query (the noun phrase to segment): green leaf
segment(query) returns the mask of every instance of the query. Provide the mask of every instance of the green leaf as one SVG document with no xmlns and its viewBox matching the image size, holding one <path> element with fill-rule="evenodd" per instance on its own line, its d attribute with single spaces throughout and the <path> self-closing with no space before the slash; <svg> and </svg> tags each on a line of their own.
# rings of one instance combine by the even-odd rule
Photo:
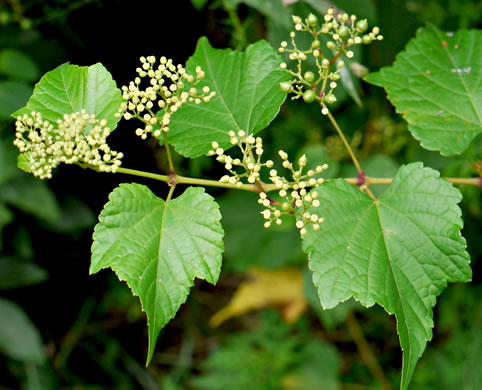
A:
<svg viewBox="0 0 482 390">
<path fill-rule="evenodd" d="M 21 170 L 27 173 L 30 173 L 31 171 L 31 164 L 29 158 L 26 153 L 22 153 L 17 155 L 17 167 Z"/>
<path fill-rule="evenodd" d="M 39 70 L 37 66 L 30 57 L 19 51 L 11 49 L 5 49 L 0 52 L 0 73 L 5 75 L 27 81 L 36 81 L 39 76 Z"/>
<path fill-rule="evenodd" d="M 52 123 L 62 118 L 64 114 L 69 114 L 73 112 L 80 112 L 83 108 L 90 114 L 95 114 L 98 119 L 106 119 L 109 127 L 113 130 L 120 119 L 114 116 L 122 102 L 121 93 L 111 75 L 102 64 L 98 63 L 89 67 L 73 65 L 65 63 L 44 75 L 35 87 L 34 92 L 26 106 L 13 114 L 14 117 L 35 111 L 41 112 L 44 118 Z"/>
<path fill-rule="evenodd" d="M 211 102 L 198 105 L 185 104 L 173 115 L 170 125 L 169 140 L 175 147 L 177 152 L 186 157 L 197 157 L 207 153 L 212 148 L 211 143 L 216 140 L 222 148 L 226 149 L 232 146 L 228 132 L 242 130 L 254 134 L 265 128 L 276 116 L 287 95 L 280 90 L 279 83 L 289 79 L 289 74 L 280 68 L 281 58 L 267 42 L 261 41 L 249 46 L 245 52 L 239 52 L 228 49 L 220 50 L 211 47 L 206 37 L 199 40 L 195 53 L 188 61 L 186 66 L 188 73 L 195 73 L 196 66 L 201 66 L 207 75 L 203 84 L 208 86 L 218 95 Z"/>
<path fill-rule="evenodd" d="M 7 182 L 0 186 L 0 199 L 9 204 L 14 206 L 27 213 L 50 222 L 56 221 L 61 215 L 59 206 L 55 196 L 46 183 L 26 174 L 22 174 Z"/>
<path fill-rule="evenodd" d="M 48 278 L 48 273 L 42 268 L 31 262 L 24 261 L 11 257 L 0 257 L 0 290 L 10 289 L 38 283 L 42 282 Z"/>
<path fill-rule="evenodd" d="M 21 82 L 11 81 L 0 81 L 0 119 L 5 120 L 9 119 L 14 111 L 22 107 L 28 101 L 29 97 L 32 93 L 32 87 L 26 84 Z"/>
<path fill-rule="evenodd" d="M 395 314 L 403 355 L 403 363 L 401 389 L 407 389 L 416 364 L 432 336 L 433 318 L 432 308 L 436 303 L 436 298 L 449 282 L 467 282 L 472 278 L 465 241 L 459 232 L 462 226 L 461 211 L 457 204 L 461 199 L 460 192 L 448 182 L 440 178 L 437 171 L 423 167 L 421 163 L 414 163 L 400 168 L 392 183 L 376 202 L 356 187 L 342 180 L 325 183 L 318 192 L 321 205 L 316 211 L 326 219 L 317 233 L 310 229 L 303 239 L 303 248 L 309 255 L 309 264 L 322 306 L 331 308 L 353 296 L 363 305 L 368 307 L 378 303 L 390 314 Z"/>
<path fill-rule="evenodd" d="M 399 54 L 393 66 L 383 68 L 378 72 L 370 74 L 364 79 L 368 82 L 385 88 L 388 97 L 398 112 L 403 115 L 413 136 L 428 150 L 438 150 L 444 155 L 461 154 L 475 137 L 482 132 L 482 30 L 461 30 L 455 33 L 446 33 L 431 25 L 418 31 L 416 38 L 409 42 L 405 50 Z"/>
<path fill-rule="evenodd" d="M 0 351 L 9 357 L 20 361 L 42 363 L 45 359 L 41 337 L 36 327 L 27 316 L 21 307 L 14 303 L 6 299 L 0 298 Z"/>
<path fill-rule="evenodd" d="M 221 267 L 223 246 L 223 231 L 219 221 L 221 217 L 218 206 L 210 195 L 205 193 L 203 188 L 190 187 L 177 199 L 165 201 L 155 196 L 146 186 L 135 184 L 122 184 L 109 195 L 109 200 L 99 217 L 99 222 L 95 227 L 90 270 L 91 275 L 103 268 L 111 267 L 120 279 L 126 281 L 135 296 L 139 296 L 144 310 L 147 314 L 149 329 L 149 349 L 147 363 L 151 360 L 156 340 L 160 330 L 175 314 L 179 308 L 186 300 L 195 277 L 204 279 L 213 284 L 217 282 Z"/>
</svg>

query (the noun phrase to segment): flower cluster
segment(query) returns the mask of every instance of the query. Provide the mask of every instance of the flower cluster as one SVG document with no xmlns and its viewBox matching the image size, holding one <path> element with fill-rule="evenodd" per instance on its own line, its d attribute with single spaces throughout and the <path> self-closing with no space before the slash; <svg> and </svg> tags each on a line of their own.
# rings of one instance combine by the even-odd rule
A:
<svg viewBox="0 0 482 390">
<path fill-rule="evenodd" d="M 261 159 L 263 151 L 262 139 L 246 133 L 244 130 L 239 130 L 236 134 L 233 130 L 229 132 L 230 140 L 231 144 L 238 146 L 242 154 L 242 158 L 233 158 L 224 154 L 224 150 L 220 148 L 218 142 L 212 142 L 213 150 L 209 151 L 208 155 L 212 156 L 217 155 L 216 159 L 225 165 L 225 168 L 229 171 L 231 175 L 224 175 L 219 182 L 234 184 L 240 186 L 243 184 L 241 180 L 243 177 L 247 178 L 248 183 L 254 184 L 260 177 L 260 172 L 262 167 L 272 168 L 274 164 L 270 159 L 262 164 Z M 238 174 L 235 167 L 240 167 L 244 172 Z"/>
<path fill-rule="evenodd" d="M 272 202 L 264 192 L 260 193 L 258 202 L 266 208 L 262 213 L 266 221 L 264 227 L 269 228 L 273 222 L 279 225 L 283 221 L 279 218 L 284 214 L 295 214 L 298 218 L 296 225 L 300 230 L 300 234 L 303 235 L 307 233 L 307 226 L 312 225 L 314 231 L 319 231 L 320 224 L 324 222 L 324 218 L 318 216 L 317 214 L 308 212 L 311 207 L 318 208 L 320 204 L 317 191 L 310 191 L 310 188 L 317 188 L 324 182 L 323 178 L 316 179 L 314 176 L 324 171 L 328 168 L 327 164 L 317 166 L 314 170 L 308 170 L 306 174 L 302 174 L 307 162 L 306 155 L 301 156 L 298 161 L 298 169 L 294 170 L 293 163 L 289 161 L 287 152 L 279 151 L 279 155 L 283 161 L 282 165 L 291 172 L 291 181 L 280 175 L 274 168 L 270 172 L 270 179 L 279 190 L 278 194 L 284 200 L 281 202 Z"/>
<path fill-rule="evenodd" d="M 43 120 L 41 113 L 33 111 L 31 115 L 25 114 L 16 118 L 16 138 L 13 142 L 27 160 L 30 171 L 36 176 L 43 179 L 52 177 L 52 170 L 61 163 L 70 164 L 82 163 L 96 167 L 101 171 L 108 172 L 115 172 L 121 164 L 123 154 L 111 150 L 106 141 L 111 131 L 107 126 L 107 120 L 97 120 L 94 114 L 90 115 L 84 110 L 63 116 L 63 120 L 58 120 L 55 125 Z"/>
<path fill-rule="evenodd" d="M 323 182 L 323 178 L 314 177 L 328 168 L 327 164 L 318 166 L 313 170 L 309 170 L 303 175 L 303 171 L 307 164 L 307 159 L 304 154 L 298 161 L 298 169 L 294 169 L 293 164 L 288 159 L 288 155 L 283 151 L 279 151 L 283 167 L 291 172 L 291 180 L 278 175 L 277 171 L 273 168 L 274 164 L 273 160 L 260 161 L 264 151 L 262 138 L 247 134 L 242 129 L 237 132 L 229 131 L 231 145 L 237 145 L 242 154 L 242 158 L 234 158 L 225 154 L 224 149 L 216 142 L 211 143 L 213 148 L 207 154 L 215 157 L 231 174 L 222 176 L 219 182 L 232 184 L 240 187 L 243 183 L 242 179 L 246 178 L 249 184 L 257 184 L 260 191 L 258 202 L 266 208 L 261 212 L 266 220 L 264 224 L 265 228 L 269 228 L 274 223 L 278 225 L 282 223 L 281 216 L 290 214 L 298 217 L 296 225 L 300 230 L 301 235 L 306 234 L 308 225 L 312 225 L 315 231 L 319 230 L 320 225 L 325 220 L 316 214 L 307 211 L 312 207 L 316 208 L 320 206 L 317 192 L 309 189 L 319 187 Z M 260 172 L 263 167 L 270 169 L 269 173 L 270 179 L 278 191 L 281 201 L 272 200 L 264 190 L 264 185 L 260 180 Z"/>
<path fill-rule="evenodd" d="M 303 98 L 304 102 L 311 103 L 315 101 L 322 107 L 322 113 L 327 115 L 329 111 L 327 105 L 335 103 L 337 99 L 333 92 L 337 86 L 337 82 L 340 78 L 340 70 L 345 65 L 343 60 L 338 59 L 344 54 L 351 59 L 354 55 L 353 51 L 347 50 L 351 45 L 368 44 L 375 40 L 382 40 L 383 36 L 379 34 L 379 27 L 374 27 L 371 32 L 367 32 L 368 26 L 366 19 L 356 21 L 356 16 L 340 13 L 336 15 L 333 8 L 329 8 L 324 17 L 324 23 L 318 28 L 318 18 L 312 13 L 303 21 L 299 16 L 292 16 L 296 31 L 307 32 L 313 36 L 313 41 L 310 48 L 306 50 L 302 50 L 297 47 L 295 40 L 296 32 L 292 31 L 290 35 L 291 39 L 291 49 L 286 41 L 281 42 L 279 53 L 289 53 L 289 59 L 296 62 L 296 70 L 287 69 L 287 64 L 283 62 L 280 66 L 291 74 L 295 79 L 279 84 L 283 92 L 295 94 L 294 99 Z M 328 35 L 329 39 L 326 45 L 327 49 L 337 54 L 328 58 L 322 53 L 319 35 Z M 316 74 L 312 71 L 302 72 L 303 64 L 310 56 L 314 59 L 316 66 Z M 330 69 L 336 63 L 335 70 Z"/>
<path fill-rule="evenodd" d="M 168 132 L 172 114 L 178 110 L 185 102 L 193 102 L 198 105 L 202 102 L 208 102 L 217 94 L 205 85 L 200 92 L 196 87 L 205 76 L 205 72 L 198 66 L 196 70 L 196 77 L 187 73 L 182 65 L 174 65 L 171 59 L 161 56 L 159 65 L 155 67 L 156 60 L 154 56 L 140 57 L 141 66 L 136 69 L 138 76 L 126 86 L 122 86 L 122 97 L 124 101 L 116 115 L 118 117 L 122 116 L 127 120 L 134 118 L 138 119 L 144 123 L 144 128 L 136 128 L 136 134 L 145 140 L 151 132 L 155 137 L 159 137 L 163 131 Z M 148 79 L 149 86 L 144 89 L 141 88 L 142 79 Z M 161 110 L 161 117 L 156 116 L 157 110 Z M 185 83 L 189 83 L 189 88 Z"/>
</svg>

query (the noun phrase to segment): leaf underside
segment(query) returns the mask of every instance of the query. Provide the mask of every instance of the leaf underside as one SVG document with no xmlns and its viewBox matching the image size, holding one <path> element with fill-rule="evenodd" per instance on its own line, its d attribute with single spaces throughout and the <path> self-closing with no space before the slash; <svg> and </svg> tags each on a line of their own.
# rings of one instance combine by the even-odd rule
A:
<svg viewBox="0 0 482 390">
<path fill-rule="evenodd" d="M 289 79 L 289 74 L 280 68 L 282 59 L 266 41 L 260 41 L 251 45 L 243 52 L 226 49 L 221 50 L 212 48 L 204 36 L 199 41 L 195 52 L 185 65 L 188 73 L 195 74 L 195 67 L 200 65 L 207 75 L 201 86 L 207 85 L 217 94 L 209 103 L 183 105 L 172 118 L 169 128 L 169 140 L 180 154 L 186 157 L 197 157 L 207 153 L 212 148 L 211 143 L 216 140 L 223 149 L 231 147 L 229 132 L 241 130 L 254 134 L 265 128 L 276 116 L 287 95 L 280 90 L 279 83 Z"/>
<path fill-rule="evenodd" d="M 151 360 L 155 344 L 160 330 L 175 314 L 179 308 L 186 300 L 195 277 L 205 280 L 213 284 L 218 280 L 222 259 L 224 233 L 221 226 L 219 207 L 211 196 L 205 193 L 202 187 L 190 187 L 178 198 L 166 201 L 155 196 L 146 186 L 135 184 L 122 184 L 110 194 L 108 202 L 101 213 L 93 235 L 92 257 L 90 269 L 91 275 L 106 267 L 111 267 L 120 280 L 126 281 L 135 296 L 139 296 L 143 309 L 147 314 L 149 330 L 149 347 L 147 363 Z"/>
<path fill-rule="evenodd" d="M 416 38 L 409 42 L 405 50 L 399 54 L 393 66 L 383 68 L 378 72 L 370 74 L 364 79 L 368 82 L 385 88 L 390 101 L 409 124 L 408 128 L 424 149 L 440 151 L 444 155 L 460 154 L 468 147 L 473 138 L 482 132 L 482 30 L 463 30 L 453 33 L 446 33 L 432 25 L 428 26 L 418 31 Z"/>
<path fill-rule="evenodd" d="M 84 109 L 90 114 L 95 114 L 97 118 L 107 120 L 108 126 L 113 131 L 120 119 L 114 116 L 117 112 L 122 102 L 121 93 L 111 75 L 102 64 L 98 63 L 89 67 L 73 65 L 65 63 L 44 75 L 35 87 L 33 94 L 25 107 L 12 114 L 13 118 L 25 114 L 29 114 L 33 111 L 41 112 L 44 119 L 53 123 L 62 118 L 64 114 L 79 112 Z"/>
<path fill-rule="evenodd" d="M 461 199 L 461 193 L 449 183 L 439 177 L 439 173 L 416 162 L 400 168 L 392 183 L 376 202 L 369 196 L 343 180 L 338 180 L 324 184 L 318 192 L 321 204 L 317 211 L 326 219 L 317 233 L 310 230 L 303 238 L 303 248 L 309 255 L 309 263 L 322 305 L 326 308 L 331 308 L 353 296 L 363 305 L 368 307 L 378 303 L 390 314 L 395 314 L 400 341 L 403 352 L 403 363 L 401 389 L 407 388 L 418 360 L 432 336 L 433 318 L 432 308 L 436 303 L 436 298 L 449 282 L 466 282 L 471 280 L 471 271 L 465 241 L 459 232 L 462 226 L 461 211 L 457 204 Z"/>
</svg>

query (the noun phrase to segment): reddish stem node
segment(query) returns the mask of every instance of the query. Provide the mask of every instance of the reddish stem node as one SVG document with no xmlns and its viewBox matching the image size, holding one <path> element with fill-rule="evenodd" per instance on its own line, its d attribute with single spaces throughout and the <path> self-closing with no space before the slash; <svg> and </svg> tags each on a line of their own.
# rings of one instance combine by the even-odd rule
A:
<svg viewBox="0 0 482 390">
<path fill-rule="evenodd" d="M 361 173 L 360 171 L 357 177 L 357 186 L 360 186 L 366 184 L 366 176 L 364 172 L 362 171 Z"/>
</svg>

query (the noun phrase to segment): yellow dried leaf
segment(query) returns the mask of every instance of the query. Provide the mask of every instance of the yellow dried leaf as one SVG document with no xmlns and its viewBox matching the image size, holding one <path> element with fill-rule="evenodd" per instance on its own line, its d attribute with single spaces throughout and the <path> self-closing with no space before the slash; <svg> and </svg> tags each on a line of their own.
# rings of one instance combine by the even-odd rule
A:
<svg viewBox="0 0 482 390">
<path fill-rule="evenodd" d="M 232 298 L 229 304 L 214 315 L 210 321 L 211 326 L 216 327 L 225 321 L 231 318 L 243 315 L 250 311 L 270 307 L 274 307 L 279 308 L 284 320 L 289 323 L 295 322 L 307 308 L 307 304 L 303 290 L 303 280 L 301 272 L 296 269 L 290 269 L 289 268 L 276 270 L 251 269 L 246 272 L 247 280 L 241 283 Z"/>
</svg>

